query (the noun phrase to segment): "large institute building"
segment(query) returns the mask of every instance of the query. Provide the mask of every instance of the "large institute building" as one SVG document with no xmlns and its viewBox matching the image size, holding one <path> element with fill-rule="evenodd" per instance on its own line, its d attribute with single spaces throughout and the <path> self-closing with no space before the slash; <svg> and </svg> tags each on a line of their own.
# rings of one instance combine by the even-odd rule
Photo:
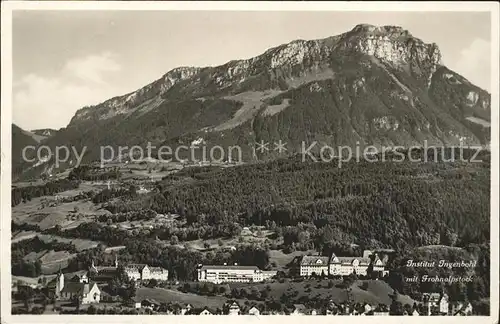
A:
<svg viewBox="0 0 500 324">
<path fill-rule="evenodd" d="M 277 271 L 265 271 L 261 270 L 256 266 L 227 265 L 200 265 L 198 269 L 198 281 L 205 282 L 210 282 L 218 284 L 222 283 L 239 282 L 261 282 L 269 279 L 276 275 Z"/>
<path fill-rule="evenodd" d="M 372 255 L 371 251 L 364 251 L 363 256 L 361 257 L 340 257 L 333 254 L 330 258 L 323 256 L 304 256 L 301 261 L 300 266 L 300 276 L 308 277 L 314 274 L 318 276 L 324 275 L 347 276 L 355 272 L 358 275 L 366 276 L 371 264 L 372 266 L 372 271 L 381 273 L 384 276 L 389 272 L 385 270 L 385 265 L 376 253 Z"/>
</svg>

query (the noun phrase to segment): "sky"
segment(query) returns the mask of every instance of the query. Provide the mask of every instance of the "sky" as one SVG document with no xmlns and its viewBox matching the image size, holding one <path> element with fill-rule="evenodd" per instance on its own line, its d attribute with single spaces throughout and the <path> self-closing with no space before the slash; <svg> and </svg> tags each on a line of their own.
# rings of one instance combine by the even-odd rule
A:
<svg viewBox="0 0 500 324">
<path fill-rule="evenodd" d="M 490 78 L 490 59 L 491 37 L 490 14 L 483 12 L 309 12 L 218 11 L 54 11 L 13 11 L 13 123 L 27 130 L 65 127 L 78 109 L 85 106 L 97 104 L 109 98 L 134 91 L 159 78 L 165 73 L 178 66 L 216 66 L 234 59 L 244 59 L 256 56 L 270 48 L 297 39 L 318 39 L 340 34 L 350 30 L 356 25 L 362 23 L 377 25 L 397 25 L 409 30 L 411 34 L 427 43 L 436 42 L 440 48 L 444 65 L 462 75 L 485 90 L 491 91 Z"/>
</svg>

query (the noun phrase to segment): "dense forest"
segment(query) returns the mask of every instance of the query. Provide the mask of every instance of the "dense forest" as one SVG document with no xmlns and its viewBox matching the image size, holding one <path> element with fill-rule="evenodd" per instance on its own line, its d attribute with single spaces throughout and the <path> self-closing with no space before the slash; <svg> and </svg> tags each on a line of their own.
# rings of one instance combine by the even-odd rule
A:
<svg viewBox="0 0 500 324">
<path fill-rule="evenodd" d="M 72 180 L 65 179 L 61 179 L 46 183 L 42 185 L 30 186 L 15 188 L 12 189 L 11 194 L 11 203 L 12 207 L 13 207 L 23 202 L 29 201 L 33 198 L 44 196 L 54 195 L 57 193 L 69 190 L 78 188 L 81 182 Z"/>
<path fill-rule="evenodd" d="M 221 169 L 213 168 L 193 168 L 167 177 L 157 186 L 160 192 L 144 197 L 114 201 L 109 209 L 115 212 L 151 209 L 159 213 L 176 213 L 186 218 L 188 224 L 212 226 L 237 222 L 242 226 L 261 225 L 276 228 L 296 227 L 303 223 L 303 229 L 309 237 L 327 235 L 330 240 L 346 241 L 370 247 L 384 247 L 397 249 L 434 244 L 444 244 L 462 246 L 472 243 L 481 243 L 489 241 L 490 172 L 488 163 L 467 163 L 463 162 L 445 163 L 375 163 L 365 162 L 344 164 L 341 169 L 334 163 L 312 163 L 289 160 L 277 160 L 272 162 Z"/>
<path fill-rule="evenodd" d="M 100 168 L 96 166 L 84 165 L 72 169 L 68 176 L 68 180 L 77 180 L 96 181 L 117 180 L 120 176 L 120 171 L 116 168 Z"/>
</svg>

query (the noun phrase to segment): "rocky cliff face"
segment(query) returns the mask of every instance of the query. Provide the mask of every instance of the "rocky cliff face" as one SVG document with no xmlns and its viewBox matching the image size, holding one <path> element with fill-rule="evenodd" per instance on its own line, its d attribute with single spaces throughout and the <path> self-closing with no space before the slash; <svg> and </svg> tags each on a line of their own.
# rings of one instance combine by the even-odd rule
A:
<svg viewBox="0 0 500 324">
<path fill-rule="evenodd" d="M 408 69 L 420 76 L 429 81 L 439 65 L 441 65 L 441 54 L 439 48 L 435 43 L 427 44 L 421 40 L 414 37 L 406 30 L 402 29 L 401 27 L 387 26 L 378 27 L 370 25 L 357 25 L 351 32 L 346 34 L 343 38 L 342 45 L 345 49 L 359 52 L 376 58 L 385 63 L 389 64 L 398 69 Z"/>
</svg>

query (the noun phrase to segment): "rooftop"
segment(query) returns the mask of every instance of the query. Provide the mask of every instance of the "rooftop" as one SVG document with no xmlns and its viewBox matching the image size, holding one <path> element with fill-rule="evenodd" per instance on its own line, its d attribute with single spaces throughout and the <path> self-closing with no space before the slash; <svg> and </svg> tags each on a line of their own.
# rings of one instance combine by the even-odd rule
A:
<svg viewBox="0 0 500 324">
<path fill-rule="evenodd" d="M 63 293 L 82 294 L 88 293 L 93 287 L 93 286 L 97 284 L 93 283 L 89 283 L 69 282 L 65 284 L 63 289 L 62 290 Z"/>
<path fill-rule="evenodd" d="M 320 256 L 304 256 L 301 261 L 301 265 L 328 265 L 329 261 L 329 259 L 328 257 Z"/>
<path fill-rule="evenodd" d="M 199 269 L 207 270 L 211 270 L 209 269 L 216 270 L 254 270 L 256 271 L 260 269 L 256 266 L 251 266 L 231 265 L 204 265 Z"/>
</svg>

